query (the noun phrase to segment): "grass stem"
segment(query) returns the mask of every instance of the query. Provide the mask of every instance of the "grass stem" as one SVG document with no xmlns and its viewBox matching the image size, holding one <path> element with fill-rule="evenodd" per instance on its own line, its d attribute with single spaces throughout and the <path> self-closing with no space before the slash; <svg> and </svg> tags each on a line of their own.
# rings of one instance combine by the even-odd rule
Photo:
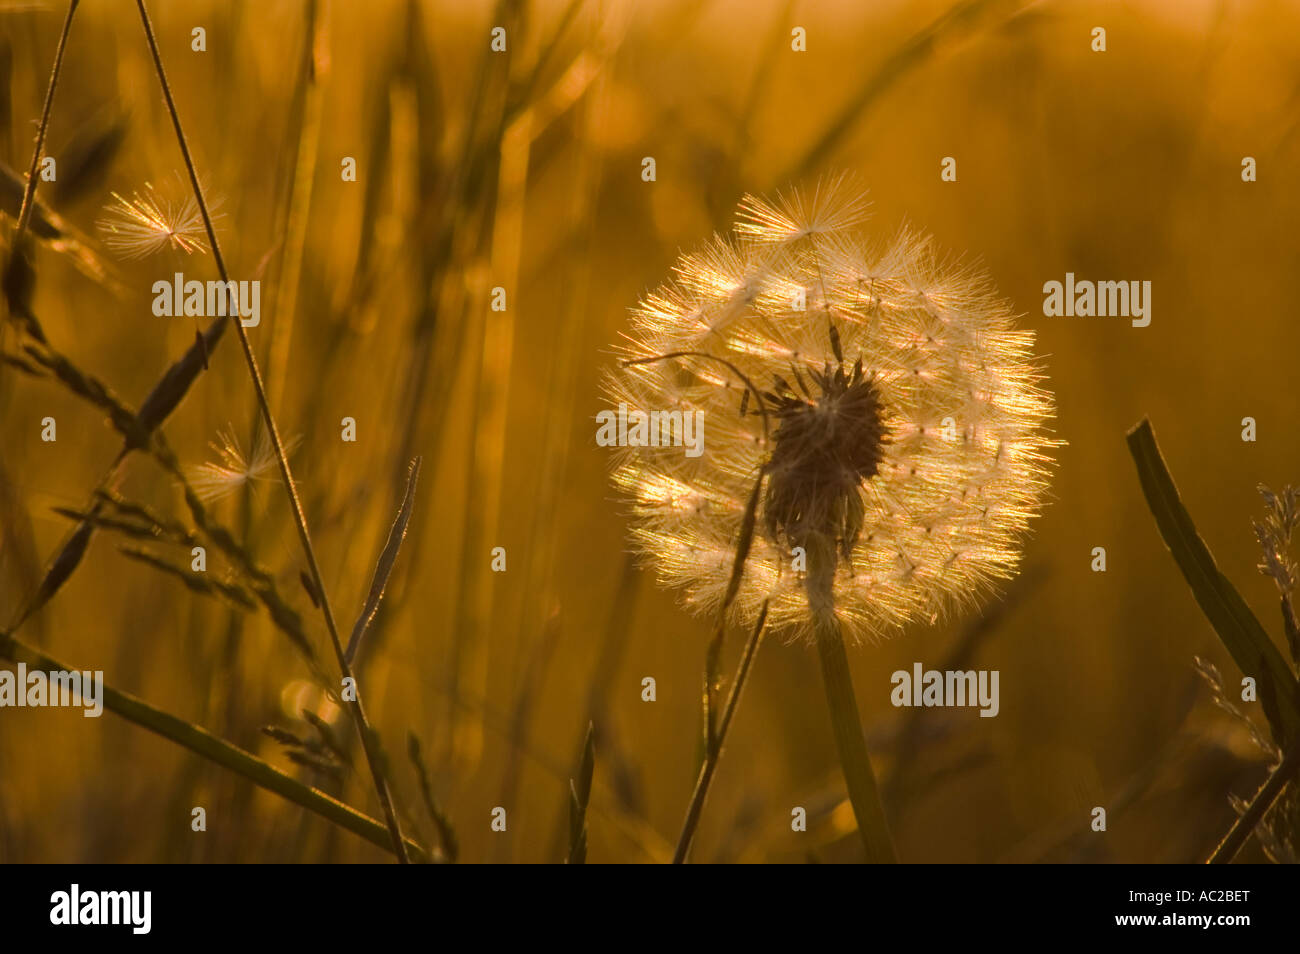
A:
<svg viewBox="0 0 1300 954">
<path fill-rule="evenodd" d="M 720 760 L 724 742 L 735 713 L 755 655 L 760 644 L 765 628 L 768 604 L 764 603 L 752 633 L 744 649 L 720 720 L 711 744 L 707 747 L 704 761 L 701 767 L 674 854 L 673 863 L 679 864 L 684 862 L 689 851 L 716 768 Z"/>
<path fill-rule="evenodd" d="M 102 689 L 102 701 L 104 708 L 187 749 L 316 814 L 384 849 L 392 851 L 388 830 L 381 822 L 318 790 L 307 786 L 246 751 L 229 743 L 198 726 L 105 684 Z M 46 672 L 76 672 L 71 667 L 40 652 L 0 630 L 0 657 Z M 404 848 L 422 859 L 427 856 L 425 850 L 414 841 L 406 841 Z"/>
<path fill-rule="evenodd" d="M 377 740 L 366 716 L 359 687 L 346 656 L 311 539 L 304 512 L 247 332 L 238 317 L 238 307 L 228 309 L 237 332 L 260 407 L 272 442 L 304 552 L 344 682 L 352 687 L 351 709 L 398 859 L 403 863 L 410 863 L 388 785 L 380 764 Z M 195 166 L 185 137 L 177 108 L 165 72 L 155 34 L 143 0 L 136 1 L 155 67 L 218 270 L 220 277 L 228 289 L 232 287 Z"/>
<path fill-rule="evenodd" d="M 1206 864 L 1222 864 L 1231 862 L 1258 824 L 1280 795 L 1287 783 L 1291 781 L 1300 767 L 1300 744 L 1292 747 L 1282 761 L 1273 771 L 1208 859 Z"/>
<path fill-rule="evenodd" d="M 33 211 L 38 178 L 38 171 L 46 137 L 68 37 L 79 0 L 71 0 L 58 42 L 49 85 L 46 94 L 22 201 L 13 245 L 17 247 L 28 226 Z"/>
</svg>

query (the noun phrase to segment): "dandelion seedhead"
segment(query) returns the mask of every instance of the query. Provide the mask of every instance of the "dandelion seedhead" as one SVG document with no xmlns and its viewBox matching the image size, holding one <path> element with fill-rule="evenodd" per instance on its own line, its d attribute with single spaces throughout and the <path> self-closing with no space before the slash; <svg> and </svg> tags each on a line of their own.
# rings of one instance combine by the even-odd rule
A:
<svg viewBox="0 0 1300 954">
<path fill-rule="evenodd" d="M 935 621 L 947 611 L 973 603 L 1017 570 L 1021 540 L 1044 495 L 1053 440 L 1045 429 L 1054 411 L 1032 354 L 1033 332 L 1014 330 L 1012 313 L 978 270 L 940 261 L 929 239 L 905 230 L 884 249 L 870 250 L 855 229 L 867 216 L 863 194 L 842 176 L 805 195 L 743 199 L 733 233 L 677 260 L 672 278 L 635 307 L 622 367 L 606 379 L 609 399 L 646 412 L 704 412 L 703 454 L 691 457 L 671 442 L 623 448 L 615 468 L 614 482 L 633 499 L 633 539 L 666 585 L 682 587 L 690 607 L 704 613 L 723 606 L 751 492 L 760 473 L 765 481 L 750 554 L 733 606 L 740 617 L 752 621 L 768 600 L 770 624 L 810 636 L 817 618 L 832 613 L 850 639 L 876 638 L 912 620 Z"/>
<path fill-rule="evenodd" d="M 218 434 L 218 441 L 208 443 L 217 456 L 217 461 L 204 463 L 188 468 L 186 475 L 200 499 L 208 502 L 223 499 L 241 488 L 262 481 L 279 479 L 278 460 L 268 433 L 264 428 L 259 428 L 250 454 L 246 454 L 231 425 Z M 286 454 L 291 453 L 298 445 L 298 437 L 284 441 Z"/>
<path fill-rule="evenodd" d="M 168 247 L 187 254 L 209 252 L 206 230 L 199 206 L 191 190 L 186 186 L 183 199 L 173 200 L 165 196 L 150 183 L 146 183 L 143 192 L 134 192 L 129 199 L 115 192 L 97 225 L 106 246 L 122 257 L 128 259 L 142 259 Z M 221 200 L 209 197 L 210 208 L 219 205 Z"/>
</svg>

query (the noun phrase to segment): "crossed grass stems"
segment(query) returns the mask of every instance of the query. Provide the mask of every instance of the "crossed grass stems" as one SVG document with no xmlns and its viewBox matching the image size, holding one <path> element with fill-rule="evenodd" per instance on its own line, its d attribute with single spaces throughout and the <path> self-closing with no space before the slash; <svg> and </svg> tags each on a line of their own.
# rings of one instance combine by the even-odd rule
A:
<svg viewBox="0 0 1300 954">
<path fill-rule="evenodd" d="M 207 364 L 209 353 L 225 332 L 227 319 L 219 319 L 197 334 L 195 343 L 168 369 L 136 412 L 125 406 L 106 385 L 81 371 L 49 343 L 27 303 L 34 280 L 27 229 L 36 208 L 37 172 L 70 30 L 80 0 L 70 0 L 55 56 L 4 283 L 11 315 L 20 321 L 34 342 L 24 346 L 25 356 L 3 355 L 4 362 L 32 376 L 52 378 L 104 411 L 124 439 L 123 447 L 100 481 L 85 510 L 61 509 L 61 515 L 78 521 L 12 626 L 14 630 L 49 601 L 78 567 L 95 529 L 110 529 L 131 536 L 193 542 L 193 533 L 115 495 L 108 490 L 128 457 L 137 449 L 151 455 L 180 485 L 195 525 L 244 573 L 249 586 L 202 581 L 144 551 L 124 548 L 124 554 L 179 577 L 190 589 L 219 597 L 246 610 L 262 602 L 274 622 L 305 655 L 317 677 L 335 697 L 312 655 L 296 613 L 280 595 L 274 581 L 221 525 L 210 519 L 159 430 Z M 408 750 L 444 846 L 441 856 L 402 836 L 358 692 L 351 709 L 385 814 L 385 825 L 271 767 L 265 762 L 187 722 L 108 687 L 105 707 L 392 851 L 403 861 L 408 851 L 421 859 L 455 857 L 454 834 L 432 797 L 415 735 Z M 270 409 L 265 385 L 244 329 L 234 322 L 312 576 L 303 580 L 314 603 L 322 610 L 343 677 L 351 676 L 350 659 L 358 636 L 373 615 L 375 593 L 380 595 L 395 553 L 394 535 L 407 518 L 419 458 L 412 462 L 404 503 L 379 563 L 369 599 L 347 650 L 342 649 L 284 447 Z M 713 700 L 722 645 L 721 629 L 709 649 L 705 699 L 708 744 L 702 783 L 696 788 L 676 854 L 679 861 L 685 855 L 748 669 L 762 632 L 761 622 L 750 642 L 720 725 Z M 223 281 L 229 278 L 143 0 L 136 0 L 141 21 L 199 210 Z M 827 137 L 807 155 L 810 164 L 844 133 L 843 126 L 883 92 L 900 72 L 914 68 L 927 58 L 909 47 L 866 81 L 854 103 L 842 111 Z M 591 744 L 585 744 L 570 799 L 570 860 L 585 859 L 585 817 L 590 796 Z M 61 669 L 61 664 L 0 629 L 0 657 Z M 921 32 L 924 37 L 954 29 L 947 14 Z M 272 365 L 283 367 L 283 349 L 272 351 Z M 965 0 L 976 13 L 987 5 L 985 0 Z M 755 92 L 762 85 L 763 70 L 754 77 Z M 528 85 L 534 85 L 542 68 L 539 62 Z M 566 23 L 581 4 L 572 0 Z M 855 714 L 853 731 L 861 737 Z"/>
<path fill-rule="evenodd" d="M 229 322 L 234 322 L 311 574 L 311 595 L 325 618 L 341 676 L 356 682 L 350 662 L 382 595 L 409 517 L 420 459 L 412 460 L 402 505 L 379 562 L 369 596 L 346 649 L 341 641 L 284 447 L 247 334 L 236 318 L 219 318 L 196 335 L 195 343 L 168 369 L 136 412 L 125 406 L 105 384 L 82 372 L 50 344 L 27 304 L 34 280 L 29 229 L 36 206 L 37 175 L 71 26 L 80 0 L 70 0 L 57 47 L 2 287 L 11 313 L 34 341 L 25 346 L 26 358 L 4 354 L 4 362 L 30 375 L 53 378 L 105 412 L 125 442 L 103 477 L 86 509 L 60 511 L 79 522 L 10 629 L 15 629 L 53 597 L 76 569 L 96 528 L 150 536 L 159 528 L 175 540 L 197 540 L 190 531 L 116 497 L 108 488 L 130 454 L 144 450 L 180 483 L 194 523 L 245 574 L 250 586 L 185 581 L 247 608 L 259 602 L 308 659 L 318 679 L 327 679 L 315 662 L 296 613 L 280 595 L 273 580 L 221 525 L 210 519 L 159 430 L 201 372 Z M 1300 769 L 1300 684 L 1231 583 L 1220 572 L 1183 506 L 1146 420 L 1130 431 L 1129 442 L 1146 498 L 1161 534 L 1200 605 L 1239 667 L 1259 679 L 1261 703 L 1277 744 L 1278 762 L 1208 860 L 1230 862 Z M 106 685 L 105 707 L 395 854 L 400 861 L 455 860 L 455 833 L 434 799 L 417 738 L 412 733 L 407 749 L 443 845 L 434 851 L 403 835 L 380 759 L 378 739 L 367 720 L 358 687 L 349 705 L 385 817 L 382 823 L 193 724 Z M 746 679 L 765 630 L 765 605 L 743 650 L 720 720 L 717 715 L 718 674 L 728 609 L 744 569 L 764 475 L 759 474 L 748 506 L 728 593 L 707 653 L 703 696 L 704 756 L 673 859 L 686 859 Z M 822 661 L 850 794 L 869 858 L 893 860 L 885 822 L 861 811 L 861 766 L 856 784 L 841 736 L 862 736 L 855 705 L 837 707 L 831 682 L 848 675 L 842 644 L 833 640 Z M 228 282 L 227 271 L 167 78 L 144 0 L 136 0 L 142 26 L 220 276 Z M 577 778 L 571 785 L 569 861 L 585 861 L 593 752 L 590 726 Z M 0 629 L 0 657 L 51 671 L 67 666 Z M 916 64 L 910 54 L 902 65 L 894 62 L 864 87 L 862 107 L 879 95 L 897 69 Z M 861 753 L 874 804 L 879 804 L 863 745 Z M 985 5 L 976 1 L 953 8 L 968 16 Z M 929 32 L 944 32 L 953 26 L 942 17 Z M 176 571 L 157 560 L 160 569 Z"/>
<path fill-rule="evenodd" d="M 348 654 L 341 640 L 296 486 L 250 340 L 239 320 L 218 319 L 204 332 L 196 332 L 196 342 L 149 397 L 160 397 L 156 419 L 147 416 L 148 398 L 137 415 L 113 413 L 109 416 L 124 433 L 126 444 L 109 473 L 114 473 L 132 449 L 147 448 L 176 475 L 180 471 L 156 430 L 198 373 L 229 320 L 235 326 L 261 414 L 270 437 L 313 584 L 313 597 L 324 617 L 345 690 L 343 698 L 350 708 L 384 816 L 391 849 L 401 863 L 409 863 L 410 857 L 381 761 L 378 739 L 370 725 Z M 203 754 L 220 754 L 222 763 L 357 832 L 373 836 L 373 828 L 354 816 L 358 813 L 314 790 L 299 791 L 286 784 L 289 778 L 196 728 L 170 724 L 149 707 L 140 708 L 137 700 L 115 693 L 115 711 L 149 716 L 151 728 Z M 34 207 L 39 165 L 70 30 L 80 0 L 70 0 L 55 56 L 14 241 L 14 253 L 5 277 L 5 291 L 11 294 L 22 272 L 31 268 L 24 236 Z M 220 277 L 230 292 L 228 273 L 144 1 L 136 0 L 141 24 Z M 101 495 L 55 560 L 40 587 L 19 618 L 20 623 L 49 599 L 76 566 L 94 528 L 103 500 Z M 9 656 L 23 655 L 38 662 L 52 662 L 7 634 L 0 636 L 0 648 Z M 385 580 L 378 575 L 352 640 L 354 646 L 373 614 Z M 113 405 L 111 392 L 84 376 L 85 392 Z M 414 460 L 403 509 L 407 518 L 419 462 Z M 45 338 L 33 316 L 23 309 L 34 338 L 43 343 Z M 193 491 L 186 485 L 187 498 L 194 513 Z M 65 358 L 62 362 L 68 375 L 76 374 Z M 29 355 L 40 361 L 38 349 L 29 349 Z M 227 307 L 228 316 L 238 312 Z M 58 357 L 50 360 L 58 368 Z M 429 852 L 415 846 L 426 857 Z"/>
<path fill-rule="evenodd" d="M 402 835 L 375 734 L 367 722 L 351 663 L 382 598 L 411 514 L 420 457 L 412 459 L 406 478 L 406 492 L 377 565 L 370 591 L 345 650 L 327 596 L 265 385 L 242 324 L 232 318 L 219 318 L 197 334 L 195 342 L 165 373 L 135 412 L 49 343 L 29 304 L 35 280 L 28 226 L 36 209 L 36 178 L 72 22 L 80 0 L 70 0 L 55 56 L 2 289 L 11 314 L 33 340 L 23 345 L 23 355 L 0 354 L 0 361 L 30 376 L 53 379 L 103 411 L 125 442 L 83 510 L 57 509 L 77 522 L 9 629 L 14 630 L 49 601 L 78 567 L 95 529 L 108 529 L 134 538 L 194 543 L 204 537 L 216 545 L 248 584 L 203 580 L 145 551 L 122 547 L 123 554 L 178 577 L 190 589 L 250 610 L 259 603 L 305 658 L 318 682 L 336 703 L 335 682 L 319 668 L 296 612 L 280 594 L 273 576 L 255 562 L 250 553 L 209 514 L 159 429 L 206 366 L 229 321 L 234 320 L 257 399 L 312 576 L 301 574 L 311 600 L 324 614 L 342 679 L 351 679 L 353 695 L 348 701 L 386 819 L 383 824 L 203 729 L 106 685 L 106 708 L 391 851 L 403 862 L 456 860 L 458 850 L 454 827 L 433 796 L 431 783 L 415 732 L 408 737 L 407 751 L 441 846 L 434 850 Z M 133 451 L 147 452 L 179 484 L 199 535 L 108 490 Z M 229 279 L 144 2 L 136 1 L 154 65 L 188 174 L 190 183 L 223 282 Z M 595 756 L 590 728 L 570 787 L 568 861 L 581 864 L 586 858 L 587 818 Z M 0 629 L 0 657 L 49 670 L 68 667 Z M 650 833 L 614 815 L 625 834 L 639 842 Z M 476 708 L 452 686 L 448 694 L 455 707 Z M 528 753 L 555 776 L 564 771 L 536 753 Z M 284 350 L 273 348 L 272 365 L 283 367 Z M 491 715 L 484 702 L 480 716 L 488 721 Z M 312 23 L 319 27 L 319 12 L 312 8 Z M 540 74 L 540 63 L 532 75 L 531 89 Z M 653 856 L 664 853 L 641 843 Z"/>
</svg>

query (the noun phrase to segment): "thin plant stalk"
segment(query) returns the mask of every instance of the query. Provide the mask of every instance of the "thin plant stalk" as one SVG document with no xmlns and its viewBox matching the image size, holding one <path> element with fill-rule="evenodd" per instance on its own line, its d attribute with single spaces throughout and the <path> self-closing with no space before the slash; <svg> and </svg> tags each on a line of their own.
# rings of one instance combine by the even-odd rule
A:
<svg viewBox="0 0 1300 954">
<path fill-rule="evenodd" d="M 714 695 L 717 689 L 719 666 L 726 633 L 727 615 L 739 591 L 747 558 L 751 549 L 759 504 L 767 468 L 761 468 L 758 474 L 743 515 L 730 577 L 718 614 L 718 621 L 707 651 L 702 698 L 704 745 L 705 756 L 674 856 L 674 863 L 682 863 L 688 853 L 720 754 L 727 724 L 739 699 L 739 692 L 766 619 L 767 606 L 765 602 L 751 641 L 752 649 L 747 648 L 727 702 L 722 725 L 718 724 Z M 730 370 L 755 397 L 762 420 L 764 446 L 770 445 L 770 426 L 764 395 L 737 366 L 723 358 L 699 351 L 677 351 L 623 362 L 624 367 L 681 357 L 693 357 L 717 362 Z"/>
<path fill-rule="evenodd" d="M 705 753 L 712 753 L 716 740 L 716 721 L 714 695 L 718 681 L 718 663 L 722 660 L 723 642 L 727 635 L 727 614 L 740 591 L 740 582 L 745 573 L 745 560 L 749 558 L 749 549 L 754 541 L 754 525 L 758 518 L 758 501 L 763 489 L 763 478 L 768 475 L 765 467 L 758 474 L 740 525 L 740 537 L 736 544 L 736 559 L 732 561 L 732 570 L 718 615 L 718 623 L 705 656 L 705 698 L 702 703 L 705 717 Z M 771 446 L 771 428 L 767 418 L 767 403 L 761 390 L 738 368 L 724 357 L 709 354 L 705 351 L 670 351 L 665 354 L 637 358 L 623 363 L 624 369 L 639 364 L 651 364 L 676 357 L 696 357 L 721 364 L 737 377 L 758 403 L 758 412 L 763 418 L 763 447 Z"/>
<path fill-rule="evenodd" d="M 391 795 L 380 764 L 377 741 L 365 714 L 361 695 L 343 646 L 311 539 L 302 505 L 293 478 L 280 434 L 270 407 L 265 388 L 247 333 L 239 319 L 237 307 L 228 310 L 238 335 L 255 392 L 271 438 L 299 535 L 344 683 L 351 683 L 353 695 L 350 705 L 398 860 L 402 863 L 410 862 Z M 209 240 L 220 277 L 230 289 L 229 278 L 210 215 L 165 72 L 155 34 L 143 0 L 136 1 L 158 77 Z"/>
<path fill-rule="evenodd" d="M 603 726 L 608 718 L 610 689 L 616 684 L 615 675 L 623 658 L 627 640 L 626 620 L 632 618 L 632 609 L 636 602 L 638 576 L 635 558 L 629 553 L 624 556 L 623 567 L 607 621 L 597 660 L 588 684 L 586 709 L 591 726 Z M 558 855 L 566 835 L 569 816 L 567 803 L 563 803 L 553 832 L 549 856 Z M 576 748 L 575 761 L 580 763 L 586 744 L 585 730 Z M 603 743 L 607 736 L 597 727 L 595 740 Z"/>
<path fill-rule="evenodd" d="M 1166 545 L 1193 592 L 1193 596 L 1242 672 L 1256 675 L 1259 686 L 1259 701 L 1276 740 L 1287 754 L 1209 858 L 1210 863 L 1230 862 L 1300 766 L 1300 686 L 1284 658 L 1234 585 L 1224 576 L 1182 501 L 1148 419 L 1144 418 L 1126 436 L 1147 502 Z"/>
<path fill-rule="evenodd" d="M 753 631 L 745 647 L 711 746 L 707 750 L 685 818 L 673 858 L 673 864 L 683 863 L 690 849 L 709 789 L 721 755 L 722 749 L 753 661 L 764 633 L 767 614 L 766 601 L 760 612 Z"/>
<path fill-rule="evenodd" d="M 1288 783 L 1294 778 L 1300 766 L 1300 744 L 1293 745 L 1282 761 L 1275 769 L 1207 860 L 1206 864 L 1223 864 L 1231 862 Z"/>
<path fill-rule="evenodd" d="M 725 639 L 727 615 L 739 591 L 745 565 L 752 544 L 758 507 L 766 472 L 764 467 L 759 473 L 744 511 L 731 573 L 718 615 L 718 621 L 707 651 L 703 692 L 703 730 L 706 756 L 713 753 L 716 743 L 716 708 L 714 697 L 718 680 L 718 668 Z M 627 367 L 681 357 L 693 357 L 716 362 L 730 370 L 755 397 L 763 428 L 763 446 L 770 446 L 770 425 L 764 394 L 736 365 L 725 359 L 702 351 L 684 350 L 625 361 L 622 366 Z"/>
<path fill-rule="evenodd" d="M 805 544 L 808 566 L 806 584 L 834 735 L 851 804 L 869 863 L 896 863 L 897 859 L 878 786 L 869 759 L 840 624 L 834 612 L 833 586 L 837 555 L 833 538 L 824 534 L 810 534 Z"/>
<path fill-rule="evenodd" d="M 303 110 L 288 204 L 286 227 L 287 234 L 275 309 L 279 319 L 272 327 L 268 379 L 274 397 L 282 399 L 297 310 L 297 303 L 320 134 L 324 83 L 329 61 L 325 51 L 328 32 L 329 0 L 311 1 L 306 7 Z"/>
<path fill-rule="evenodd" d="M 846 101 L 829 125 L 812 145 L 775 181 L 782 183 L 805 178 L 835 151 L 878 99 L 905 77 L 933 58 L 943 42 L 973 31 L 987 11 L 995 7 L 1011 7 L 1010 16 L 1024 5 L 1023 0 L 1015 0 L 1011 3 L 995 4 L 987 0 L 960 0 L 942 13 L 932 22 L 910 37 L 873 71 Z"/>
<path fill-rule="evenodd" d="M 891 835 L 889 831 L 878 786 L 871 767 L 863 733 L 846 654 L 838 622 L 831 616 L 828 621 L 819 622 L 816 636 L 835 738 L 851 803 L 869 863 L 896 863 L 897 859 Z"/>
<path fill-rule="evenodd" d="M 1230 580 L 1222 573 L 1182 500 L 1157 442 L 1150 421 L 1144 418 L 1126 436 L 1145 496 L 1160 533 L 1198 603 L 1241 672 L 1256 676 L 1259 684 L 1259 702 L 1280 746 L 1291 747 L 1300 737 L 1300 686 L 1273 640 Z"/>
<path fill-rule="evenodd" d="M 28 226 L 34 208 L 39 166 L 50 119 L 54 97 L 61 71 L 67 40 L 79 0 L 70 0 L 69 6 L 57 46 L 50 82 L 48 86 L 22 201 L 13 245 L 17 247 Z"/>
<path fill-rule="evenodd" d="M 268 791 L 272 792 L 354 833 L 383 849 L 392 850 L 386 826 L 379 821 L 338 800 L 287 775 L 256 756 L 212 734 L 200 726 L 159 709 L 142 700 L 104 684 L 102 690 L 102 703 L 104 708 L 137 725 L 186 748 L 207 760 L 230 770 Z M 0 630 L 0 657 L 46 672 L 77 671 L 71 667 L 33 648 Z M 404 846 L 419 858 L 427 857 L 426 849 L 409 839 Z"/>
<path fill-rule="evenodd" d="M 720 744 L 718 736 L 714 694 L 717 689 L 718 673 L 727 625 L 727 614 L 739 591 L 745 562 L 751 549 L 759 501 L 765 475 L 761 472 L 751 493 L 742 522 L 731 576 L 719 614 L 714 636 L 707 650 L 703 706 L 704 739 L 706 753 L 713 753 Z"/>
<path fill-rule="evenodd" d="M 588 837 L 586 815 L 590 800 L 594 766 L 594 725 L 589 721 L 584 744 L 583 754 L 577 777 L 570 780 L 571 807 L 570 814 L 570 847 L 567 859 L 568 864 L 585 864 L 587 859 Z"/>
</svg>

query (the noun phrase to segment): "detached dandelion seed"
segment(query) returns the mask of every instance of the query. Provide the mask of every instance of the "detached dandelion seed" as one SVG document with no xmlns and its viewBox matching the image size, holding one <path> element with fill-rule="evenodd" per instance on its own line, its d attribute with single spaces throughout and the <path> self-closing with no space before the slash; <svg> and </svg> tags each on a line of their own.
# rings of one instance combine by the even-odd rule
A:
<svg viewBox="0 0 1300 954">
<path fill-rule="evenodd" d="M 1032 357 L 1033 333 L 1014 330 L 1012 313 L 979 271 L 940 261 L 929 239 L 905 230 L 884 249 L 871 250 L 855 231 L 868 213 L 864 195 L 844 175 L 821 183 L 812 193 L 742 200 L 732 234 L 678 259 L 673 277 L 636 307 L 621 369 L 607 378 L 606 393 L 619 407 L 704 416 L 703 453 L 692 456 L 660 440 L 622 450 L 613 480 L 634 501 L 632 536 L 664 584 L 681 588 L 690 609 L 726 613 L 749 625 L 765 613 L 770 626 L 817 644 L 832 722 L 849 795 L 869 861 L 895 861 L 894 848 L 863 737 L 843 642 L 878 639 L 913 621 L 931 622 L 977 601 L 1018 569 L 1021 538 L 1041 505 L 1054 441 L 1045 429 L 1055 410 Z M 687 850 L 708 784 L 703 774 L 688 813 L 677 855 Z M 719 628 L 705 668 L 708 687 L 721 633 Z"/>
<path fill-rule="evenodd" d="M 694 460 L 673 446 L 626 448 L 613 480 L 634 502 L 632 536 L 664 584 L 683 588 L 687 605 L 698 612 L 714 612 L 724 600 L 746 500 L 761 469 L 767 475 L 756 535 L 734 607 L 741 621 L 752 622 L 766 600 L 770 627 L 812 638 L 818 613 L 832 612 L 851 641 L 880 638 L 913 621 L 934 622 L 953 610 L 969 607 L 1017 570 L 1021 538 L 1046 489 L 1050 449 L 1058 444 L 1044 429 L 1054 409 L 1031 353 L 1034 333 L 1014 330 L 1012 313 L 977 270 L 941 263 L 928 239 L 906 230 L 882 250 L 872 252 L 853 230 L 867 215 L 862 195 L 843 177 L 820 185 L 811 196 L 742 200 L 734 233 L 678 260 L 673 279 L 640 302 L 623 356 L 631 363 L 607 379 L 610 400 L 636 408 L 705 412 L 704 453 Z M 771 431 L 765 439 L 760 409 L 745 381 L 762 393 Z"/>
<path fill-rule="evenodd" d="M 187 186 L 182 199 L 173 200 L 165 196 L 150 183 L 146 183 L 143 192 L 133 192 L 129 198 L 115 192 L 97 224 L 105 245 L 122 257 L 128 259 L 142 259 L 169 247 L 185 254 L 206 254 L 209 250 L 206 231 L 198 204 Z M 219 206 L 220 200 L 210 200 L 210 204 Z"/>
<path fill-rule="evenodd" d="M 245 452 L 234 432 L 233 425 L 218 433 L 218 441 L 208 444 L 217 455 L 217 461 L 203 463 L 187 469 L 187 477 L 200 499 L 209 502 L 226 498 L 240 489 L 264 481 L 280 479 L 277 460 L 272 442 L 264 429 L 259 429 L 250 455 Z M 285 440 L 285 453 L 292 453 L 299 443 L 298 437 Z"/>
</svg>

